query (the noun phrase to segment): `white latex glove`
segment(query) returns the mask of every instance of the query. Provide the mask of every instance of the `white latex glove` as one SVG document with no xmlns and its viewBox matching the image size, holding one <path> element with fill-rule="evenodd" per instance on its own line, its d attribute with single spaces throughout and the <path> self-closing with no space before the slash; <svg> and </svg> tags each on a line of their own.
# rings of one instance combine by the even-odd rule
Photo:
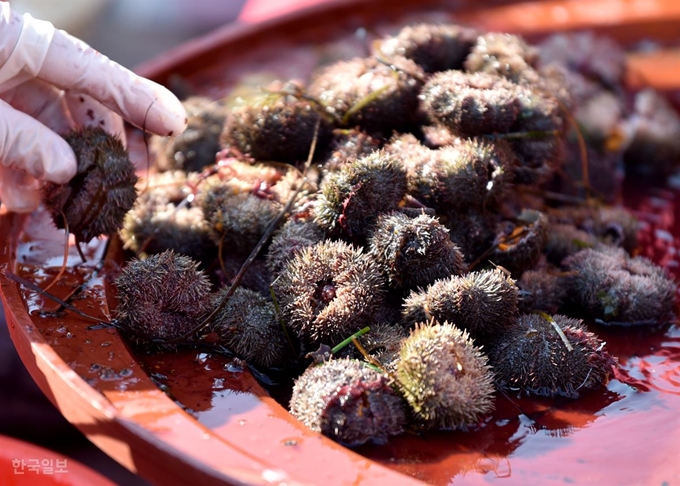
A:
<svg viewBox="0 0 680 486">
<path fill-rule="evenodd" d="M 48 22 L 37 20 L 26 14 L 22 16 L 12 12 L 7 2 L 0 2 L 0 200 L 10 211 L 29 212 L 38 206 L 41 180 L 65 183 L 76 174 L 75 154 L 60 135 L 78 126 L 98 125 L 119 136 L 124 136 L 122 117 L 134 125 L 160 135 L 170 135 L 182 132 L 186 125 L 186 113 L 180 101 L 169 91 L 156 83 L 140 77 L 99 53 L 83 42 L 55 28 Z"/>
</svg>

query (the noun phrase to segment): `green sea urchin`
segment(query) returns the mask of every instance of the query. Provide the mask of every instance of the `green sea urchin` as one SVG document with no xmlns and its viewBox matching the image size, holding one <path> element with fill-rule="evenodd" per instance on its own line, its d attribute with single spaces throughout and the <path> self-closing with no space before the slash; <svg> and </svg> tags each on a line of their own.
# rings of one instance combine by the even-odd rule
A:
<svg viewBox="0 0 680 486">
<path fill-rule="evenodd" d="M 493 410 L 493 376 L 487 364 L 487 359 L 478 348 L 474 346 L 467 333 L 446 322 L 432 325 L 418 324 L 413 332 L 402 344 L 399 359 L 396 364 L 396 374 L 399 386 L 417 421 L 425 428 L 441 428 L 448 429 L 478 423 L 483 415 Z"/>
</svg>

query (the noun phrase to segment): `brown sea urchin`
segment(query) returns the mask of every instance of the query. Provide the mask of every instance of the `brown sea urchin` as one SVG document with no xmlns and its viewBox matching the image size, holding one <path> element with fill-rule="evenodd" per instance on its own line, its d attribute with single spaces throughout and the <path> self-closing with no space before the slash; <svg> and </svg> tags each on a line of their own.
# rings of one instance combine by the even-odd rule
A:
<svg viewBox="0 0 680 486">
<path fill-rule="evenodd" d="M 75 152 L 77 161 L 77 173 L 68 183 L 61 185 L 50 183 L 45 184 L 43 191 L 43 201 L 53 218 L 58 228 L 64 228 L 68 225 L 69 232 L 74 234 L 77 242 L 86 242 L 99 235 L 114 233 L 122 227 L 125 215 L 133 206 L 137 197 L 135 185 L 138 179 L 135 173 L 134 165 L 130 162 L 128 154 L 120 140 L 99 127 L 90 127 L 67 134 L 64 138 Z"/>
</svg>

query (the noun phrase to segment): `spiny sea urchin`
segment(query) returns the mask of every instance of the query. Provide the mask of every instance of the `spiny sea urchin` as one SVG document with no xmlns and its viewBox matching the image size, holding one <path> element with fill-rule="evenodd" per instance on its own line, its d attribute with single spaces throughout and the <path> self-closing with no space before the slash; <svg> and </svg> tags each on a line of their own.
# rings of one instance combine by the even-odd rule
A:
<svg viewBox="0 0 680 486">
<path fill-rule="evenodd" d="M 353 447 L 369 442 L 384 444 L 390 435 L 396 435 L 402 432 L 406 422 L 406 413 L 403 401 L 391 388 L 386 377 L 357 360 L 335 359 L 309 368 L 296 380 L 290 404 L 290 413 L 312 430 L 319 432 L 347 446 Z"/>
<path fill-rule="evenodd" d="M 318 224 L 310 217 L 299 217 L 293 216 L 274 234 L 266 254 L 267 266 L 272 275 L 276 275 L 284 268 L 288 261 L 294 257 L 301 249 L 319 242 L 324 239 L 324 233 Z"/>
<path fill-rule="evenodd" d="M 277 92 L 266 92 L 242 101 L 231 109 L 222 135 L 222 143 L 227 146 L 232 145 L 259 161 L 276 161 L 294 164 L 303 162 L 307 159 L 315 133 L 315 125 L 320 124 L 316 143 L 323 148 L 330 138 L 331 130 L 330 120 L 318 104 L 296 95 L 282 90 Z"/>
<path fill-rule="evenodd" d="M 478 73 L 471 74 L 460 71 L 451 70 L 434 74 L 424 86 L 419 96 L 422 108 L 432 122 L 442 124 L 460 135 L 467 136 L 508 132 L 515 122 L 519 112 L 519 98 L 525 89 L 497 75 Z"/>
<path fill-rule="evenodd" d="M 382 289 L 384 282 L 379 266 L 366 254 L 359 249 L 340 241 L 330 241 L 326 240 L 301 249 L 285 266 L 274 283 L 273 287 L 286 323 L 295 331 L 304 343 L 334 345 L 369 323 L 383 301 Z"/>
<path fill-rule="evenodd" d="M 533 81 L 535 77 L 534 67 L 538 62 L 539 50 L 534 46 L 529 45 L 522 37 L 511 34 L 491 32 L 480 35 L 464 63 L 465 70 L 472 73 L 488 73 L 502 76 L 516 82 L 520 82 L 528 80 Z"/>
<path fill-rule="evenodd" d="M 182 102 L 187 112 L 187 127 L 182 133 L 167 137 L 157 137 L 154 141 L 155 150 L 158 154 L 156 164 L 159 170 L 183 170 L 189 172 L 200 172 L 204 167 L 214 164 L 216 155 L 221 150 L 220 137 L 225 123 L 226 111 L 223 102 L 214 100 L 204 97 L 192 96 Z"/>
<path fill-rule="evenodd" d="M 474 346 L 467 333 L 446 322 L 440 323 L 426 324 L 419 323 L 411 334 L 402 344 L 399 359 L 396 364 L 396 373 L 398 384 L 416 419 L 425 428 L 441 428 L 448 429 L 478 423 L 482 416 L 493 409 L 493 376 L 487 364 L 487 359 L 478 348 Z"/>
<path fill-rule="evenodd" d="M 412 60 L 420 66 L 426 73 L 430 73 L 452 69 L 461 69 L 463 62 L 469 53 L 476 40 L 477 34 L 472 28 L 450 24 L 433 24 L 423 23 L 403 27 L 396 36 L 388 37 L 379 42 L 375 53 L 389 60 L 396 56 L 402 56 Z"/>
<path fill-rule="evenodd" d="M 442 213 L 467 213 L 495 208 L 508 190 L 512 179 L 512 168 L 515 159 L 504 141 L 488 141 L 481 139 L 465 139 L 457 138 L 454 143 L 436 150 L 431 150 L 415 142 L 406 143 L 409 139 L 403 138 L 386 148 L 391 152 L 403 159 L 408 174 L 408 192 L 418 200 Z"/>
<path fill-rule="evenodd" d="M 423 214 L 413 218 L 397 212 L 380 215 L 375 230 L 369 241 L 370 253 L 382 268 L 387 277 L 388 283 L 397 288 L 408 289 L 427 286 L 436 280 L 463 273 L 467 268 L 463 260 L 463 255 L 450 239 L 448 231 L 436 218 Z"/>
<path fill-rule="evenodd" d="M 524 210 L 517 218 L 516 225 L 507 221 L 506 230 L 502 239 L 490 257 L 491 261 L 509 270 L 513 275 L 518 276 L 538 263 L 547 238 L 548 222 L 547 217 L 538 211 L 532 210 Z"/>
<path fill-rule="evenodd" d="M 500 338 L 491 349 L 489 356 L 498 385 L 522 393 L 547 396 L 564 396 L 576 399 L 581 393 L 605 385 L 611 373 L 611 367 L 616 361 L 603 349 L 604 343 L 582 325 L 582 321 L 560 315 L 550 316 L 546 314 L 527 314 L 520 317 L 516 325 Z"/>
<path fill-rule="evenodd" d="M 76 154 L 77 166 L 77 173 L 68 183 L 61 185 L 53 183 L 46 183 L 43 189 L 43 201 L 59 229 L 63 229 L 68 225 L 68 231 L 74 235 L 77 242 L 86 242 L 100 235 L 114 233 L 122 227 L 125 215 L 133 206 L 137 197 L 135 185 L 138 179 L 127 152 L 120 140 L 99 127 L 90 127 L 67 134 L 64 138 Z"/>
<path fill-rule="evenodd" d="M 278 216 L 283 204 L 274 198 L 264 197 L 243 188 L 237 181 L 224 181 L 215 177 L 210 177 L 202 184 L 197 200 L 207 220 L 211 237 L 216 244 L 235 253 L 247 255 L 256 245 L 269 226 Z"/>
<path fill-rule="evenodd" d="M 424 73 L 418 65 L 409 59 L 398 57 L 390 58 L 390 65 L 385 64 L 372 57 L 367 58 L 355 58 L 349 61 L 341 61 L 326 67 L 315 73 L 307 92 L 323 105 L 327 113 L 332 114 L 339 121 L 339 125 L 345 127 L 358 126 L 369 133 L 377 133 L 388 137 L 395 131 L 403 131 L 408 129 L 414 124 L 418 103 L 417 95 L 422 85 Z"/>
<path fill-rule="evenodd" d="M 420 322 L 425 322 L 434 319 L 440 322 L 447 321 L 468 332 L 475 340 L 502 332 L 511 326 L 516 319 L 519 293 L 514 281 L 499 269 L 474 272 L 437 281 L 425 290 L 412 292 L 404 302 L 403 309 L 403 317 L 405 324 L 412 326 Z"/>
<path fill-rule="evenodd" d="M 667 276 L 664 270 L 647 259 L 642 257 L 631 258 L 623 249 L 601 246 L 596 249 L 585 249 L 565 259 L 564 266 L 573 273 L 568 279 L 569 297 L 581 310 L 589 316 L 609 322 L 631 323 L 669 320 L 673 314 L 677 286 L 674 281 Z"/>
<path fill-rule="evenodd" d="M 383 151 L 377 151 L 345 165 L 340 172 L 329 174 L 321 184 L 319 198 L 315 210 L 316 220 L 323 229 L 331 233 L 340 233 L 352 238 L 363 238 L 380 214 L 395 209 L 406 194 L 407 184 L 406 172 L 401 162 L 395 157 Z"/>
<path fill-rule="evenodd" d="M 180 255 L 170 250 L 140 260 L 135 259 L 129 262 L 115 281 L 118 292 L 119 301 L 116 312 L 119 329 L 136 344 L 163 347 L 175 347 L 174 343 L 167 342 L 182 337 L 196 327 L 209 311 L 209 296 L 211 289 L 207 276 L 197 268 L 197 263 L 187 256 Z"/>
<path fill-rule="evenodd" d="M 120 234 L 125 246 L 139 255 L 155 254 L 170 249 L 204 263 L 208 262 L 215 257 L 216 248 L 209 235 L 208 227 L 202 209 L 184 201 L 189 192 L 184 190 L 187 177 L 183 171 L 168 171 L 151 176 L 148 181 L 148 188 L 137 200 L 134 207 L 126 215 Z"/>
<path fill-rule="evenodd" d="M 245 360 L 257 366 L 267 367 L 284 365 L 292 359 L 293 351 L 282 328 L 273 303 L 255 291 L 238 287 L 226 303 L 211 320 L 211 329 L 219 335 L 219 341 Z M 229 288 L 225 287 L 212 296 L 212 307 L 216 308 L 222 301 Z"/>
</svg>

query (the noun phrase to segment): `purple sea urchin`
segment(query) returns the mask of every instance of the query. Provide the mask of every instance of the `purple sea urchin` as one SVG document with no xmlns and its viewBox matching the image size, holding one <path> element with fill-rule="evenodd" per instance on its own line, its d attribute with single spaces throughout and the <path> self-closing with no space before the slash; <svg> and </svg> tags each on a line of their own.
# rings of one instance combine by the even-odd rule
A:
<svg viewBox="0 0 680 486">
<path fill-rule="evenodd" d="M 319 432 L 351 448 L 368 442 L 384 444 L 390 435 L 402 433 L 406 422 L 406 413 L 403 401 L 389 386 L 387 378 L 358 360 L 330 360 L 322 365 L 309 367 L 296 381 L 290 403 L 291 414 L 312 430 Z"/>
<path fill-rule="evenodd" d="M 142 345 L 152 345 L 156 344 L 160 347 L 171 347 L 175 344 L 165 342 L 180 338 L 195 328 L 207 314 L 209 307 L 210 284 L 206 275 L 197 268 L 197 263 L 188 257 L 177 254 L 169 250 L 149 257 L 145 260 L 133 260 L 129 262 L 115 282 L 118 292 L 119 302 L 116 309 L 117 321 L 122 332 L 135 343 Z"/>
<path fill-rule="evenodd" d="M 616 362 L 603 348 L 605 344 L 592 333 L 587 331 L 579 320 L 559 315 L 552 316 L 537 314 L 528 314 L 520 317 L 516 325 L 511 329 L 491 348 L 489 356 L 498 385 L 522 393 L 547 396 L 564 396 L 576 399 L 581 393 L 605 385 L 612 371 L 611 367 Z"/>
<path fill-rule="evenodd" d="M 450 429 L 465 425 L 478 423 L 483 415 L 493 410 L 493 376 L 487 364 L 487 359 L 478 348 L 474 346 L 467 333 L 446 322 L 432 325 L 418 324 L 411 334 L 402 344 L 399 359 L 396 364 L 396 376 L 404 397 L 409 404 L 416 419 L 424 428 L 439 428 Z"/>
</svg>

